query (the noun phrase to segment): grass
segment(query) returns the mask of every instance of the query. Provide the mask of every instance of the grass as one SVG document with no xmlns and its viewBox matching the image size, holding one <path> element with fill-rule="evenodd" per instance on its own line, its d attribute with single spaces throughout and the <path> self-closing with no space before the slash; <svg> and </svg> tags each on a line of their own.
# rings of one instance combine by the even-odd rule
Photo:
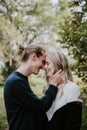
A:
<svg viewBox="0 0 87 130">
<path fill-rule="evenodd" d="M 8 130 L 8 126 L 7 122 L 5 109 L 4 105 L 3 92 L 3 88 L 4 87 L 0 86 L 0 130 Z"/>
<path fill-rule="evenodd" d="M 8 126 L 6 116 L 5 110 L 4 112 L 3 110 L 1 114 L 0 112 L 0 130 L 8 130 Z"/>
<path fill-rule="evenodd" d="M 33 92 L 39 97 L 43 96 L 42 95 L 43 88 L 45 85 L 45 81 L 43 77 L 41 78 L 39 75 L 35 76 L 37 75 L 33 75 L 31 76 L 29 81 L 32 87 Z"/>
<path fill-rule="evenodd" d="M 0 113 L 1 113 L 4 107 L 3 98 L 3 87 L 0 87 Z"/>
</svg>

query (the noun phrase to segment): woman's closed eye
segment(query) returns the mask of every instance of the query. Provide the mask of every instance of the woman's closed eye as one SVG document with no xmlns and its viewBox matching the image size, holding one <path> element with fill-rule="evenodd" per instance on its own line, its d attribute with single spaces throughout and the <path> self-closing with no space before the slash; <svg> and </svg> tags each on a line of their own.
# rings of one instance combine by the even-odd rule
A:
<svg viewBox="0 0 87 130">
<path fill-rule="evenodd" d="M 44 64 L 48 65 L 51 63 L 47 62 Z"/>
</svg>

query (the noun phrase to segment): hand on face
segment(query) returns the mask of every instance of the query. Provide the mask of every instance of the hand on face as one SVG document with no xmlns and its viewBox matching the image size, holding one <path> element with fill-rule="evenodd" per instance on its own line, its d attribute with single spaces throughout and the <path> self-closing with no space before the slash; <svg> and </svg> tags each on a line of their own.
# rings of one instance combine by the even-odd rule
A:
<svg viewBox="0 0 87 130">
<path fill-rule="evenodd" d="M 59 86 L 57 85 L 61 82 L 62 78 L 63 71 L 61 70 L 60 70 L 56 72 L 50 79 L 49 83 L 52 84 L 56 86 Z"/>
</svg>

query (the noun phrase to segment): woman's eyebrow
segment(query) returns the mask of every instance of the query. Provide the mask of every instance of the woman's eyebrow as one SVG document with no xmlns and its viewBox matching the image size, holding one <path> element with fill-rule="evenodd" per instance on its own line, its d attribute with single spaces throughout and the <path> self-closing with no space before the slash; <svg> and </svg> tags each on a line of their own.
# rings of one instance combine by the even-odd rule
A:
<svg viewBox="0 0 87 130">
<path fill-rule="evenodd" d="M 50 63 L 47 61 L 45 61 L 45 63 Z"/>
</svg>

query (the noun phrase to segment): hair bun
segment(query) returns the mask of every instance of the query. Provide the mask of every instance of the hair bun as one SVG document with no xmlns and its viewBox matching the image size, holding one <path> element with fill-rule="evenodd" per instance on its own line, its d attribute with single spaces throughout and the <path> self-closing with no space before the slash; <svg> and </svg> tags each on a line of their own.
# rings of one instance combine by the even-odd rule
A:
<svg viewBox="0 0 87 130">
<path fill-rule="evenodd" d="M 18 48 L 24 50 L 24 46 L 21 44 L 17 45 L 20 47 Z"/>
<path fill-rule="evenodd" d="M 18 55 L 21 55 L 24 50 L 24 46 L 21 44 L 19 44 L 18 47 L 18 53 L 17 51 Z"/>
</svg>

